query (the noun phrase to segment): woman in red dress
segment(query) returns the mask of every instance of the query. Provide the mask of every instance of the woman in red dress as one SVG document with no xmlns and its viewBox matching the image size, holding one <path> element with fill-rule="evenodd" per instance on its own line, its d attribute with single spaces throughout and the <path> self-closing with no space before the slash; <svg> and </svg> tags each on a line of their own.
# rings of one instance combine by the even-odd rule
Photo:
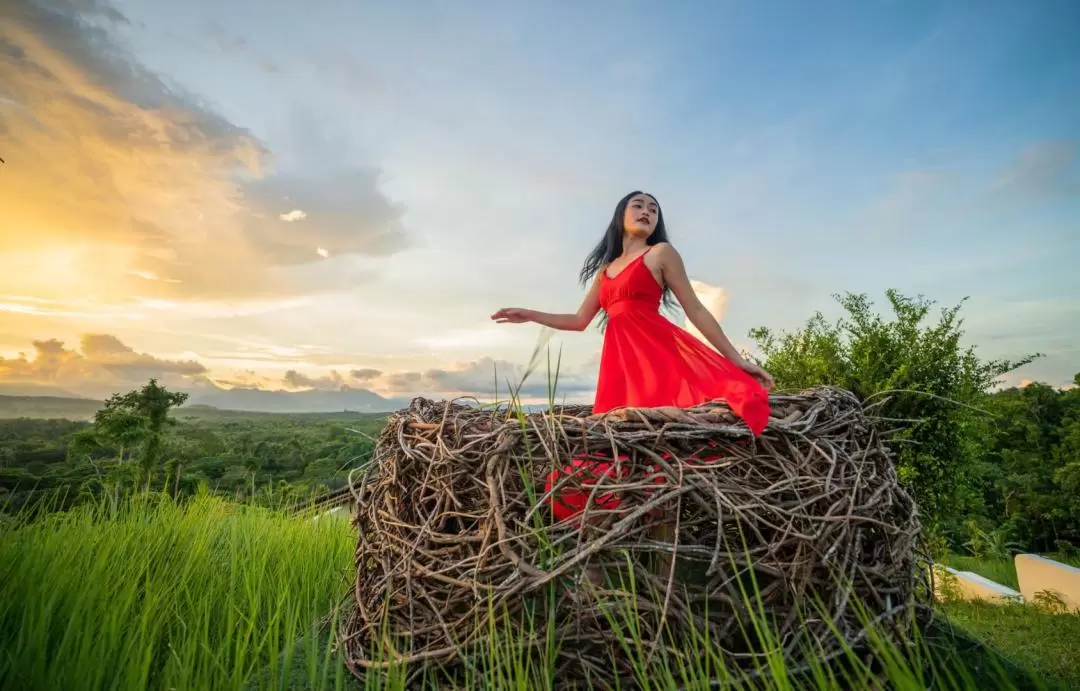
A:
<svg viewBox="0 0 1080 691">
<path fill-rule="evenodd" d="M 740 355 L 692 289 L 680 255 L 669 242 L 660 206 L 654 197 L 636 190 L 619 201 L 604 238 L 586 259 L 580 275 L 583 285 L 591 281 L 589 292 L 575 314 L 554 314 L 519 308 L 503 308 L 491 316 L 498 323 L 536 323 L 558 330 L 583 331 L 603 308 L 606 314 L 605 333 L 593 413 L 604 413 L 620 407 L 691 407 L 722 398 L 755 435 L 762 434 L 770 413 L 768 391 L 774 384 L 769 374 Z M 673 293 L 688 319 L 716 350 L 661 315 L 660 305 L 670 304 Z M 583 508 L 584 493 L 567 491 L 554 504 L 556 519 L 571 518 Z"/>
</svg>

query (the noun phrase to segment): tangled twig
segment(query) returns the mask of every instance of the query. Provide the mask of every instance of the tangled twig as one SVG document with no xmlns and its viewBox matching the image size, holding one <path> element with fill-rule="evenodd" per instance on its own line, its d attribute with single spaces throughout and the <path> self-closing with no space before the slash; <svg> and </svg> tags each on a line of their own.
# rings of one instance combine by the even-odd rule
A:
<svg viewBox="0 0 1080 691">
<path fill-rule="evenodd" d="M 812 654 L 825 659 L 865 640 L 869 626 L 885 623 L 901 642 L 924 598 L 917 545 L 921 531 L 914 502 L 898 481 L 890 453 L 865 409 L 850 392 L 823 387 L 796 395 L 772 395 L 773 418 L 763 436 L 755 438 L 723 402 L 694 408 L 629 409 L 596 416 L 586 407 L 561 407 L 545 413 L 523 414 L 420 399 L 391 417 L 378 440 L 369 474 L 352 491 L 357 503 L 355 606 L 341 637 L 354 674 L 403 663 L 416 669 L 470 664 L 471 651 L 491 635 L 490 621 L 529 614 L 538 633 L 553 624 L 559 646 L 558 680 L 609 683 L 634 671 L 617 660 L 627 632 L 610 624 L 612 611 L 633 611 L 636 638 L 652 654 L 694 655 L 678 643 L 693 632 L 706 632 L 730 665 L 751 668 L 767 652 L 744 635 L 749 619 L 760 616 L 775 629 L 769 641 L 795 667 Z M 580 457 L 616 459 L 617 474 L 578 488 L 621 499 L 617 509 L 590 508 L 581 520 L 553 525 L 544 484 L 549 471 Z M 596 585 L 581 577 L 590 569 L 601 571 L 614 581 L 633 570 L 634 586 Z M 675 541 L 656 540 L 650 528 L 660 519 L 677 526 Z M 676 583 L 669 567 L 649 568 L 649 558 L 659 555 L 678 561 Z M 544 635 L 523 633 L 515 644 L 541 650 Z M 530 607 L 551 591 L 558 595 L 552 609 Z M 580 481 L 567 475 L 552 492 Z"/>
</svg>

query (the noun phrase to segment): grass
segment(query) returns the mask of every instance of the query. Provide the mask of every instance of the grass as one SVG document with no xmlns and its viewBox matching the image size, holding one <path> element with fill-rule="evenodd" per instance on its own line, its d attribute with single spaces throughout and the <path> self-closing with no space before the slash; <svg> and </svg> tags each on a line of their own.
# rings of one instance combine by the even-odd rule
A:
<svg viewBox="0 0 1080 691">
<path fill-rule="evenodd" d="M 117 513 L 94 507 L 49 515 L 29 525 L 10 520 L 0 531 L 0 687 L 28 689 L 213 689 L 217 690 L 403 688 L 403 670 L 393 669 L 387 679 L 369 675 L 362 683 L 351 676 L 330 646 L 333 623 L 324 619 L 349 591 L 353 542 L 347 524 L 337 520 L 301 521 L 271 511 L 239 506 L 206 495 L 183 505 L 155 496 L 134 499 Z M 469 688 L 549 688 L 559 645 L 537 624 L 491 620 L 491 635 L 462 679 Z M 629 609 L 610 613 L 610 625 L 626 633 L 624 654 L 633 660 L 639 688 L 701 688 L 735 673 L 724 668 L 719 652 L 704 635 L 692 637 L 685 650 L 650 652 L 635 636 L 636 613 Z M 913 653 L 903 654 L 881 641 L 872 641 L 878 666 L 897 688 L 925 688 L 925 668 L 937 667 L 940 688 L 1009 688 L 989 681 L 1002 676 L 983 651 L 973 665 L 939 653 L 956 647 L 939 629 L 923 637 Z M 839 665 L 818 665 L 797 675 L 774 653 L 760 662 L 761 688 L 852 688 L 853 679 L 866 680 L 868 667 L 854 654 Z M 1065 655 L 1058 664 L 1041 648 L 1018 640 L 1032 632 L 1029 619 L 1006 614 L 1016 636 L 997 635 L 1001 645 L 1050 678 L 1073 679 Z M 995 611 L 952 609 L 953 618 L 981 634 L 994 628 Z M 525 655 L 520 642 L 531 634 L 542 640 L 540 655 Z M 768 644 L 769 630 L 752 623 L 748 634 Z"/>
<path fill-rule="evenodd" d="M 0 687 L 28 689 L 242 689 L 259 670 L 305 666 L 311 688 L 343 688 L 348 674 L 330 655 L 325 636 L 304 636 L 347 592 L 353 544 L 343 521 L 300 522 L 281 515 L 204 496 L 182 507 L 153 496 L 132 501 L 115 515 L 100 507 L 55 513 L 29 525 L 5 523 L 0 538 Z M 271 673 L 264 688 L 280 688 L 278 675 Z"/>
<path fill-rule="evenodd" d="M 1065 689 L 1080 689 L 1080 664 L 1077 659 L 1078 642 L 1080 638 L 1080 614 L 1050 614 L 1041 612 L 1032 605 L 995 605 L 973 602 L 950 602 L 944 606 L 944 613 L 953 622 L 995 648 L 1006 651 L 1011 659 L 1031 671 L 1036 677 L 1056 684 Z"/>
<path fill-rule="evenodd" d="M 1076 658 L 1077 643 L 1080 639 L 1080 614 L 1047 613 L 1036 604 L 993 605 L 986 603 L 955 601 L 944 605 L 943 610 L 950 620 L 994 647 L 1008 652 L 1011 658 L 1029 669 L 1039 677 L 1061 684 L 1063 688 L 1080 688 L 1080 665 Z M 1019 589 L 1014 559 L 990 558 L 950 554 L 940 561 L 959 570 L 972 572 L 1014 589 Z M 1047 555 L 1057 560 L 1075 566 L 1080 566 L 1080 558 L 1059 555 Z"/>
</svg>

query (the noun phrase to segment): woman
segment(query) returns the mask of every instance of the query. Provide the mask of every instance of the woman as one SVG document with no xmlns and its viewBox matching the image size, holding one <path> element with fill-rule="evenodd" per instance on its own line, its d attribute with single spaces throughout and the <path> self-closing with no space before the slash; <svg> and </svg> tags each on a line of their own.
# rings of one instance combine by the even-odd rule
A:
<svg viewBox="0 0 1080 691">
<path fill-rule="evenodd" d="M 757 436 L 764 430 L 770 413 L 768 391 L 775 384 L 769 374 L 740 355 L 692 289 L 680 255 L 669 242 L 660 206 L 653 196 L 636 190 L 619 201 L 604 238 L 586 259 L 580 275 L 583 285 L 592 280 L 587 296 L 575 314 L 554 314 L 519 308 L 503 308 L 491 316 L 498 323 L 537 323 L 557 330 L 583 331 L 603 308 L 606 322 L 594 413 L 604 413 L 620 407 L 691 407 L 722 398 Z M 670 304 L 673 293 L 687 317 L 716 350 L 712 349 L 659 313 L 661 304 Z M 565 493 L 554 506 L 557 519 L 569 518 L 580 510 L 580 497 Z M 560 503 L 575 504 L 561 508 Z"/>
</svg>

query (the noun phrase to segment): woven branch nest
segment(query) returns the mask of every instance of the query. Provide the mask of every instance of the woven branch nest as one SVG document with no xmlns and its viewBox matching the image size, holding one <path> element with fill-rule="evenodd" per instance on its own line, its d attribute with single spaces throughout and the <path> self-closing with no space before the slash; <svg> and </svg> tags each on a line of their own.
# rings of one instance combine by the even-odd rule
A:
<svg viewBox="0 0 1080 691">
<path fill-rule="evenodd" d="M 420 398 L 392 416 L 381 434 L 364 480 L 353 485 L 357 514 L 356 583 L 341 638 L 349 666 L 356 675 L 406 662 L 413 677 L 436 666 L 444 674 L 462 666 L 491 636 L 489 616 L 532 616 L 536 640 L 522 635 L 519 645 L 543 649 L 545 626 L 553 624 L 558 647 L 557 684 L 608 684 L 633 677 L 630 662 L 619 661 L 626 631 L 612 625 L 611 612 L 633 610 L 637 635 L 654 654 L 694 656 L 686 637 L 706 632 L 729 666 L 752 669 L 766 652 L 739 632 L 748 625 L 748 601 L 770 620 L 790 670 L 807 663 L 809 653 L 826 659 L 865 642 L 868 619 L 903 643 L 927 596 L 919 550 L 920 528 L 913 499 L 899 484 L 890 453 L 867 410 L 847 391 L 825 388 L 771 397 L 773 416 L 763 436 L 755 438 L 722 402 L 691 409 L 663 408 L 623 410 L 596 416 L 585 406 L 524 415 Z M 544 486 L 549 473 L 574 458 L 616 456 L 620 471 L 585 489 L 622 500 L 615 510 L 590 509 L 586 517 L 554 525 Z M 670 526 L 663 540 L 655 536 L 660 522 Z M 633 567 L 634 587 L 619 583 Z M 599 572 L 607 581 L 594 586 Z"/>
</svg>

